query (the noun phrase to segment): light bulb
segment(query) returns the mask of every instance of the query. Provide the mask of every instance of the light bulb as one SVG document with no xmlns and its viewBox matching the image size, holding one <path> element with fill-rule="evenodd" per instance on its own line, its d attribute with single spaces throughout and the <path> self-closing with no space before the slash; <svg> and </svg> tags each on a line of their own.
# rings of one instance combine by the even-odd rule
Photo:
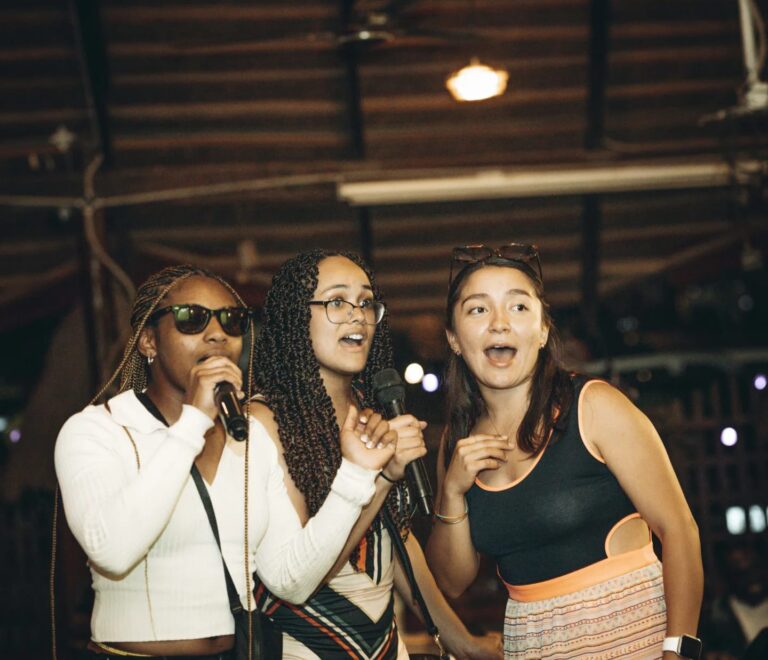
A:
<svg viewBox="0 0 768 660">
<path fill-rule="evenodd" d="M 446 86 L 456 101 L 478 101 L 488 99 L 500 95 L 505 91 L 508 79 L 508 73 L 502 69 L 496 69 L 480 63 L 477 58 L 473 58 L 468 65 L 450 75 L 446 81 Z"/>
</svg>

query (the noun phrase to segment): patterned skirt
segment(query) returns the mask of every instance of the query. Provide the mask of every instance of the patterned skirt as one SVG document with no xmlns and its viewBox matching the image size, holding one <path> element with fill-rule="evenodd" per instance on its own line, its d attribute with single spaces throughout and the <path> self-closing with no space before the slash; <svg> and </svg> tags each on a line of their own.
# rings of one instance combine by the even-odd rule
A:
<svg viewBox="0 0 768 660">
<path fill-rule="evenodd" d="M 508 600 L 505 615 L 504 638 L 505 658 L 584 660 L 616 658 L 646 660 L 662 658 L 662 644 L 666 628 L 666 615 L 661 564 L 657 560 L 642 567 L 566 594 L 537 600 Z"/>
</svg>

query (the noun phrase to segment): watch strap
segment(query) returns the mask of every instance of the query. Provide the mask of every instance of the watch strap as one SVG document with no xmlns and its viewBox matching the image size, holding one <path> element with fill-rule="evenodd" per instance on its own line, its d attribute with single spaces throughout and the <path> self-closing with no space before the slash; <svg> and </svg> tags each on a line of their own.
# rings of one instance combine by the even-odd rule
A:
<svg viewBox="0 0 768 660">
<path fill-rule="evenodd" d="M 678 653 L 682 639 L 680 636 L 673 636 L 671 637 L 665 637 L 663 641 L 662 650 L 664 652 L 670 651 Z"/>
<path fill-rule="evenodd" d="M 685 658 L 692 658 L 696 660 L 700 657 L 701 649 L 701 642 L 698 638 L 688 635 L 674 636 L 665 637 L 663 641 L 662 648 L 662 652 L 673 652 L 679 656 Z"/>
</svg>

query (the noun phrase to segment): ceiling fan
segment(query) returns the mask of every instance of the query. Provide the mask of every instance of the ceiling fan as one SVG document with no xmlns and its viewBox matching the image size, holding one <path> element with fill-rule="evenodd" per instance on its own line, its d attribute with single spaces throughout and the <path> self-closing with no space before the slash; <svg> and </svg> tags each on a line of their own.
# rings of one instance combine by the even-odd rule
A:
<svg viewBox="0 0 768 660">
<path fill-rule="evenodd" d="M 305 39 L 314 43 L 326 43 L 341 49 L 346 48 L 372 46 L 404 39 L 409 37 L 434 40 L 441 42 L 475 42 L 493 37 L 478 30 L 464 30 L 444 29 L 415 25 L 413 19 L 407 16 L 409 9 L 420 0 L 390 0 L 386 2 L 372 2 L 368 0 L 342 0 L 339 9 L 338 25 L 334 30 L 316 31 L 291 36 L 291 38 Z M 171 44 L 174 50 L 199 53 L 232 50 L 259 42 L 279 42 L 285 36 L 276 36 L 255 41 L 251 40 L 236 43 L 209 40 L 176 42 Z"/>
</svg>

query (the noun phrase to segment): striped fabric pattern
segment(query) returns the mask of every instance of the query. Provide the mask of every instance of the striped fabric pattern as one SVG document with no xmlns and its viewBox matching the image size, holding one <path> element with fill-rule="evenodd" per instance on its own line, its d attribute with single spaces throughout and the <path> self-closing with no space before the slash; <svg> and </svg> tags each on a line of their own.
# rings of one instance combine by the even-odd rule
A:
<svg viewBox="0 0 768 660">
<path fill-rule="evenodd" d="M 393 544 L 386 530 L 377 524 L 373 543 L 368 544 L 365 538 L 361 541 L 360 558 L 355 570 L 347 563 L 328 583 L 320 588 L 303 604 L 295 605 L 274 597 L 262 584 L 256 592 L 257 606 L 270 617 L 277 629 L 284 633 L 283 658 L 335 660 L 394 660 L 399 657 L 400 643 L 395 620 L 392 593 L 394 570 Z"/>
<path fill-rule="evenodd" d="M 394 619 L 393 602 L 391 596 L 386 611 L 378 621 L 372 621 L 366 614 L 347 599 L 325 586 L 318 591 L 307 603 L 299 606 L 280 601 L 265 600 L 266 610 L 280 630 L 303 645 L 304 651 L 299 651 L 297 657 L 316 657 L 329 660 L 395 660 L 398 655 L 398 634 Z M 291 657 L 287 647 L 284 657 Z"/>
<path fill-rule="evenodd" d="M 600 660 L 612 658 L 647 660 L 663 658 L 661 649 L 666 627 L 666 611 L 660 562 L 656 562 L 569 594 L 528 602 L 508 600 L 505 617 L 504 636 L 505 658 L 565 660 Z"/>
</svg>

